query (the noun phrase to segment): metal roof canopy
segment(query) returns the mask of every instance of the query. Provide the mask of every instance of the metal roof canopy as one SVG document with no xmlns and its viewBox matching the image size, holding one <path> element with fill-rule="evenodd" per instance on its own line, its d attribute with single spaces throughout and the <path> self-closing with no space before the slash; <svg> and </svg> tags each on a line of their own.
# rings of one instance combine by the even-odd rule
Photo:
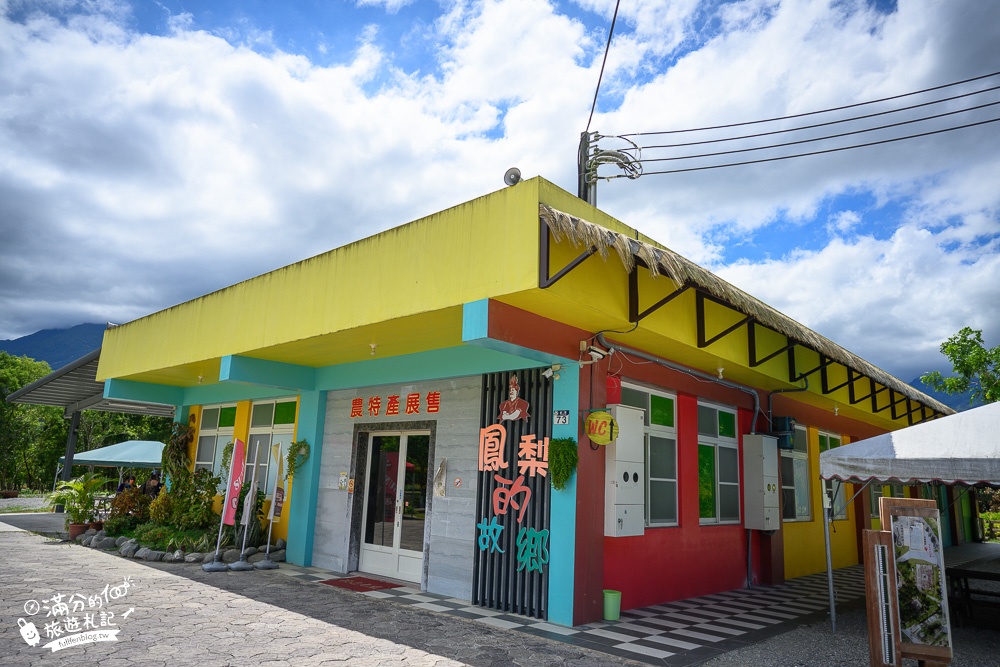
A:
<svg viewBox="0 0 1000 667">
<path fill-rule="evenodd" d="M 175 409 L 172 405 L 104 398 L 104 383 L 96 380 L 101 348 L 93 351 L 40 379 L 8 395 L 7 402 L 62 407 L 67 418 L 77 411 L 92 410 L 155 416 L 173 417 Z"/>
</svg>

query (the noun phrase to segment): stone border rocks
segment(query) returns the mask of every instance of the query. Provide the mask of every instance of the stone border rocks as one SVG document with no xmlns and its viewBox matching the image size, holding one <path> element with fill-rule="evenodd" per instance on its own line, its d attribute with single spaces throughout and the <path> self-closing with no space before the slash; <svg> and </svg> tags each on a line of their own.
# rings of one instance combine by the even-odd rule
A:
<svg viewBox="0 0 1000 667">
<path fill-rule="evenodd" d="M 163 562 L 196 564 L 209 563 L 215 560 L 215 552 L 202 553 L 196 552 L 187 553 L 181 549 L 172 552 L 160 551 L 141 545 L 137 540 L 123 536 L 115 537 L 108 536 L 104 530 L 89 529 L 74 540 L 83 546 L 104 551 L 117 550 L 119 556 L 150 562 Z M 243 558 L 252 564 L 266 559 L 267 545 L 257 548 L 248 546 L 243 552 Z M 270 560 L 277 562 L 285 562 L 285 539 L 278 539 L 270 549 Z M 221 554 L 222 562 L 231 563 L 240 560 L 241 552 L 237 549 L 228 549 Z"/>
</svg>

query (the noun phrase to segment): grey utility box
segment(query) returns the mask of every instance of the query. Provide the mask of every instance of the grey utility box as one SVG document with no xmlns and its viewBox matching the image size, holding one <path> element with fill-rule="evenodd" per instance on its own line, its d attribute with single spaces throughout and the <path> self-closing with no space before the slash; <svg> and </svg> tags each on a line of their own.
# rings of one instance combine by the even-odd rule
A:
<svg viewBox="0 0 1000 667">
<path fill-rule="evenodd" d="M 780 490 L 778 476 L 778 461 L 777 438 L 767 435 L 755 434 L 743 436 L 744 498 L 744 526 L 748 529 L 771 531 L 781 529 L 781 518 L 779 508 Z"/>
<path fill-rule="evenodd" d="M 644 457 L 645 449 L 644 412 L 637 408 L 617 404 L 609 409 L 618 425 L 619 431 L 616 440 L 605 447 L 606 461 L 605 512 L 605 536 L 612 537 L 638 536 L 644 534 L 645 480 Z"/>
</svg>

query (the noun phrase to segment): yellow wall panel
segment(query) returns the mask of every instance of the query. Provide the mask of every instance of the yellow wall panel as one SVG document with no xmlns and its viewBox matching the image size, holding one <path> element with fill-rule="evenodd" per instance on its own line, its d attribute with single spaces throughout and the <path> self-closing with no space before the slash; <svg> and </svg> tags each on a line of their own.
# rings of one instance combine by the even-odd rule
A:
<svg viewBox="0 0 1000 667">
<path fill-rule="evenodd" d="M 811 484 L 810 491 L 812 501 L 813 521 L 787 522 L 783 523 L 784 539 L 785 578 L 792 578 L 825 571 L 826 563 L 823 527 L 823 485 L 819 478 L 819 452 L 818 429 L 808 426 L 809 467 Z M 857 536 L 855 528 L 856 518 L 853 503 L 847 509 L 847 520 L 835 520 L 831 525 L 830 537 L 832 562 L 835 569 L 857 564 Z M 854 493 L 852 485 L 847 485 L 844 490 L 848 495 L 837 500 L 840 505 Z"/>
<path fill-rule="evenodd" d="M 107 331 L 98 378 L 125 377 L 147 371 L 254 350 L 495 296 L 537 287 L 538 201 L 541 179 L 534 179 L 257 277 Z M 561 205 L 573 198 L 566 193 L 558 194 L 552 185 L 550 197 Z"/>
</svg>

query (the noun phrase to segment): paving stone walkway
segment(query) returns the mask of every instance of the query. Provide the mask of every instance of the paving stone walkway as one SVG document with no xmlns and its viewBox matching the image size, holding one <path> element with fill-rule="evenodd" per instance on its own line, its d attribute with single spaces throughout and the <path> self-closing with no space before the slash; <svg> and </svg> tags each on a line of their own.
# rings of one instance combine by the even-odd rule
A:
<svg viewBox="0 0 1000 667">
<path fill-rule="evenodd" d="M 333 665 L 364 667 L 386 665 L 449 667 L 458 665 L 487 666 L 571 665 L 585 667 L 638 664 L 599 652 L 394 603 L 327 586 L 317 586 L 274 571 L 206 573 L 195 567 L 165 564 L 156 567 L 18 530 L 1 530 L 0 541 L 0 663 L 6 667 L 57 665 L 100 665 L 104 667 L 315 667 Z M 50 645 L 55 641 L 103 635 L 116 639 L 69 646 L 53 652 Z M 40 637 L 33 647 L 22 637 L 19 619 L 32 624 Z"/>
<path fill-rule="evenodd" d="M 825 573 L 795 579 L 781 585 L 737 590 L 622 612 L 618 621 L 604 621 L 568 628 L 521 616 L 473 606 L 469 601 L 421 591 L 401 582 L 398 587 L 355 593 L 360 596 L 379 599 L 564 643 L 664 667 L 686 667 L 699 664 L 730 651 L 741 649 L 812 621 L 827 618 L 828 596 L 826 577 Z M 864 596 L 863 572 L 860 565 L 836 571 L 834 577 L 840 609 L 860 606 Z M 279 573 L 321 587 L 322 582 L 337 581 L 343 577 L 319 568 L 304 568 L 282 563 Z M 237 580 L 224 580 L 221 585 L 234 585 Z"/>
<path fill-rule="evenodd" d="M 826 615 L 826 575 L 804 577 L 776 587 L 737 590 L 623 613 L 621 620 L 568 628 L 472 606 L 468 601 L 423 592 L 404 584 L 378 591 L 354 592 L 319 583 L 339 577 L 329 571 L 285 564 L 273 571 L 206 573 L 196 566 L 134 561 L 33 534 L 3 523 L 0 515 L 0 665 L 200 666 L 367 665 L 579 666 L 655 664 L 670 667 L 696 665 L 766 641 Z M 840 606 L 857 607 L 864 595 L 860 566 L 835 572 Z M 56 652 L 44 646 L 85 633 L 113 633 L 116 640 L 68 646 Z M 51 515 L 8 515 L 9 522 L 53 535 Z M 976 556 L 982 544 L 946 551 L 949 566 Z M 22 638 L 18 619 L 33 623 L 40 636 L 34 647 Z"/>
</svg>

